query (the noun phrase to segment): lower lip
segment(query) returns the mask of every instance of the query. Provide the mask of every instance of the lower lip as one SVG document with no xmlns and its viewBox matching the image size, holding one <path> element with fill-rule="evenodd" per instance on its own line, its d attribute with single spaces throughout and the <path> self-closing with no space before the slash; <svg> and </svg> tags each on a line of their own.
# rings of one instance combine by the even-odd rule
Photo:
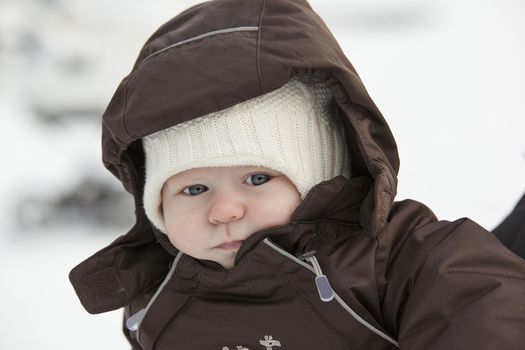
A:
<svg viewBox="0 0 525 350">
<path fill-rule="evenodd" d="M 227 250 L 234 250 L 239 249 L 242 244 L 243 241 L 233 241 L 235 242 L 225 243 L 220 245 L 216 248 Z"/>
</svg>

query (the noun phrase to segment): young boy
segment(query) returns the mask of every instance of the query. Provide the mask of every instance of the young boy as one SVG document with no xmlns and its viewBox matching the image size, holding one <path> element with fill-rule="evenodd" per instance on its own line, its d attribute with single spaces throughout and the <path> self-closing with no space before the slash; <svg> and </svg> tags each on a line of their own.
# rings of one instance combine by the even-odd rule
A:
<svg viewBox="0 0 525 350">
<path fill-rule="evenodd" d="M 131 73 L 122 81 L 103 117 L 103 162 L 135 198 L 137 222 L 130 231 L 71 271 L 70 278 L 84 307 L 93 314 L 125 307 L 125 333 L 134 349 L 462 349 L 522 349 L 525 342 L 525 263 L 502 246 L 492 235 L 470 220 L 438 221 L 429 209 L 416 201 L 394 202 L 399 164 L 395 142 L 385 121 L 369 97 L 359 77 L 324 24 L 304 0 L 214 0 L 192 7 L 163 25 L 145 44 Z"/>
</svg>

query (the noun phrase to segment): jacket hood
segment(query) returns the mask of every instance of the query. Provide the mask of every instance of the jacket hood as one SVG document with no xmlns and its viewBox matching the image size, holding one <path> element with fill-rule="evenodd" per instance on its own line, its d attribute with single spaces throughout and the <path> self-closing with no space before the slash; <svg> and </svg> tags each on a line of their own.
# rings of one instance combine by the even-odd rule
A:
<svg viewBox="0 0 525 350">
<path fill-rule="evenodd" d="M 120 83 L 103 116 L 102 141 L 104 165 L 134 198 L 136 222 L 128 232 L 72 270 L 70 279 L 85 308 L 92 313 L 108 311 L 124 306 L 159 283 L 167 272 L 175 250 L 164 235 L 155 229 L 146 217 L 142 204 L 144 177 L 144 156 L 140 140 L 145 136 L 180 123 L 214 112 L 278 89 L 295 75 L 314 76 L 331 88 L 343 122 L 352 164 L 352 179 L 346 182 L 342 178 L 316 185 L 293 216 L 297 222 L 304 218 L 334 217 L 338 220 L 356 220 L 371 238 L 380 237 L 395 198 L 399 163 L 396 144 L 387 124 L 368 94 L 357 73 L 322 20 L 305 0 L 214 0 L 191 7 L 161 26 L 145 43 L 131 72 Z M 360 183 L 366 191 L 353 197 L 350 190 Z"/>
</svg>

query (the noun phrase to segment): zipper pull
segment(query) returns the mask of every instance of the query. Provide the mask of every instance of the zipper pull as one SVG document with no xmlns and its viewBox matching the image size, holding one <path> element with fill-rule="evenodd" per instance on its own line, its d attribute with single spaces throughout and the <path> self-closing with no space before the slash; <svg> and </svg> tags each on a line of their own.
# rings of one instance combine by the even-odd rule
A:
<svg viewBox="0 0 525 350">
<path fill-rule="evenodd" d="M 147 308 L 143 308 L 131 316 L 126 320 L 126 327 L 131 331 L 136 331 L 138 328 L 144 317 Z"/>
<path fill-rule="evenodd" d="M 315 281 L 316 285 L 320 298 L 324 302 L 328 302 L 334 299 L 335 293 L 330 284 L 328 279 L 326 275 L 324 275 L 318 262 L 316 258 L 313 254 L 304 254 L 304 259 L 310 262 L 314 269 L 316 276 Z"/>
<path fill-rule="evenodd" d="M 327 277 L 325 276 L 326 275 L 316 276 L 315 281 L 318 291 L 320 297 L 323 302 L 328 302 L 332 300 L 335 296 L 334 292 L 329 282 Z"/>
</svg>

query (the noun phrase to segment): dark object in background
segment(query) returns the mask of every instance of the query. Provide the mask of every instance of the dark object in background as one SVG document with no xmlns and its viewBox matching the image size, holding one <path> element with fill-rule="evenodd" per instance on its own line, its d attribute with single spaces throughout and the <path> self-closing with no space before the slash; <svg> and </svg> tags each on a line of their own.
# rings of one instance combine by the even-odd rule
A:
<svg viewBox="0 0 525 350">
<path fill-rule="evenodd" d="M 77 226 L 100 227 L 109 227 L 117 229 L 123 229 L 133 224 L 133 216 L 129 214 L 133 211 L 133 202 L 131 196 L 116 186 L 99 178 L 91 176 L 86 176 L 78 180 L 78 184 L 72 188 L 67 188 L 57 192 L 55 196 L 51 197 L 33 196 L 29 195 L 22 198 L 16 205 L 15 217 L 19 227 L 25 231 L 38 230 L 45 227 L 51 227 L 55 228 L 61 226 L 66 227 Z"/>
<path fill-rule="evenodd" d="M 525 193 L 521 198 L 516 206 L 513 210 L 493 231 L 494 235 L 509 249 L 517 255 L 525 259 Z"/>
</svg>

